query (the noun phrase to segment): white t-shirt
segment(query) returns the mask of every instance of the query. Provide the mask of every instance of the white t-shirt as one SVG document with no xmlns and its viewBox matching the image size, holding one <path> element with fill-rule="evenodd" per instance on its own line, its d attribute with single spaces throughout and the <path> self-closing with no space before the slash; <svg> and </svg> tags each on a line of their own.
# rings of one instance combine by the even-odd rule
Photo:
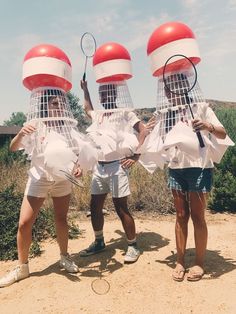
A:
<svg viewBox="0 0 236 314">
<path fill-rule="evenodd" d="M 123 131 L 127 131 L 132 130 L 135 124 L 140 121 L 136 115 L 133 111 L 121 110 L 106 113 L 105 110 L 103 111 L 90 111 L 91 116 L 92 120 L 92 129 L 96 128 L 97 129 L 95 130 L 104 129 L 108 127 L 114 131 L 122 129 Z M 90 128 L 89 126 L 88 131 Z"/>
<path fill-rule="evenodd" d="M 42 154 L 39 154 L 39 153 L 36 147 L 41 147 L 41 151 L 44 144 L 44 139 L 46 135 L 46 128 L 44 124 L 42 123 L 37 123 L 36 128 L 36 132 L 34 132 L 28 135 L 24 136 L 21 140 L 19 150 L 23 150 L 26 152 L 24 153 L 28 155 L 28 160 L 32 161 L 31 162 L 29 171 L 28 172 L 29 177 L 33 180 L 38 180 L 41 178 L 45 178 L 49 181 L 53 181 L 53 179 L 49 174 L 44 168 L 44 160 Z"/>
<path fill-rule="evenodd" d="M 94 132 L 101 132 L 101 140 L 108 143 L 112 148 L 112 142 L 114 139 L 114 144 L 117 140 L 117 136 L 126 134 L 127 136 L 134 133 L 134 127 L 136 123 L 140 121 L 134 112 L 125 110 L 119 110 L 111 112 L 107 112 L 105 111 L 92 111 L 90 112 L 92 120 L 92 124 L 87 130 L 91 135 Z M 114 149 L 111 149 L 110 153 L 106 155 L 105 161 L 109 161 L 118 160 L 125 157 L 123 154 L 116 149 L 116 145 L 114 145 Z M 104 160 L 103 158 L 99 160 Z"/>
<path fill-rule="evenodd" d="M 66 164 L 67 153 L 70 153 L 70 149 L 66 147 L 66 140 L 63 135 L 57 132 L 48 130 L 44 123 L 39 122 L 37 126 L 36 131 L 28 135 L 23 137 L 20 144 L 20 150 L 24 149 L 26 154 L 28 155 L 28 159 L 31 160 L 30 170 L 29 168 L 28 174 L 31 179 L 36 181 L 43 178 L 49 181 L 58 181 L 65 180 L 64 176 L 60 169 L 64 170 L 67 165 L 64 166 L 64 160 Z M 46 149 L 53 147 L 50 151 Z M 48 145 L 49 141 L 51 141 L 50 144 L 52 145 Z M 52 137 L 51 139 L 49 138 L 50 134 Z M 71 160 L 74 156 L 70 156 Z M 53 138 L 53 135 L 57 137 Z M 59 164 L 59 169 L 57 169 Z"/>
<path fill-rule="evenodd" d="M 196 167 L 213 168 L 214 164 L 212 160 L 209 160 L 205 165 L 203 158 L 190 159 L 188 155 L 183 152 L 182 152 L 174 147 L 172 147 L 171 150 L 171 155 L 172 155 L 168 164 L 168 167 L 174 169 L 178 169 Z M 203 104 L 198 104 L 192 107 L 193 112 L 195 119 L 198 118 L 204 121 L 211 123 L 215 126 L 219 126 L 223 127 L 223 126 L 218 119 L 213 111 L 208 105 L 207 103 L 201 103 Z M 212 135 L 207 131 L 205 130 L 200 133 L 205 134 L 210 137 Z"/>
</svg>

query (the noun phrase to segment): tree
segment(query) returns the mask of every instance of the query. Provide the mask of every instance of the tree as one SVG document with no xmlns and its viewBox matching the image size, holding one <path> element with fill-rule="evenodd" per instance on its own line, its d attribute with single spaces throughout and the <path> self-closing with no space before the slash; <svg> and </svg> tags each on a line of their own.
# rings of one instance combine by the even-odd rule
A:
<svg viewBox="0 0 236 314">
<path fill-rule="evenodd" d="M 72 111 L 74 117 L 78 122 L 78 127 L 80 131 L 85 131 L 86 129 L 90 124 L 90 122 L 85 114 L 83 109 L 81 105 L 79 103 L 80 99 L 77 96 L 70 92 L 68 92 L 67 95 L 69 101 L 70 107 Z"/>
<path fill-rule="evenodd" d="M 22 112 L 13 112 L 9 120 L 4 121 L 3 125 L 6 126 L 23 126 L 23 125 L 26 120 L 26 115 Z"/>
</svg>

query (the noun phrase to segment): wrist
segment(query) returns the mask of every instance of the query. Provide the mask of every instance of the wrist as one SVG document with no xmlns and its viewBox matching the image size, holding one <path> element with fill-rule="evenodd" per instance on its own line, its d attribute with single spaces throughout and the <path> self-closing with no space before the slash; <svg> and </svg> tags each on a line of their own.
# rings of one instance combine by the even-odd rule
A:
<svg viewBox="0 0 236 314">
<path fill-rule="evenodd" d="M 141 154 L 134 153 L 134 155 L 132 157 L 133 160 L 136 161 L 139 159 L 140 155 Z"/>
<path fill-rule="evenodd" d="M 24 137 L 26 135 L 23 133 L 18 133 L 18 138 L 20 138 L 20 139 Z"/>
<path fill-rule="evenodd" d="M 210 133 L 214 133 L 215 129 L 214 125 L 211 123 L 209 123 L 209 131 Z"/>
</svg>

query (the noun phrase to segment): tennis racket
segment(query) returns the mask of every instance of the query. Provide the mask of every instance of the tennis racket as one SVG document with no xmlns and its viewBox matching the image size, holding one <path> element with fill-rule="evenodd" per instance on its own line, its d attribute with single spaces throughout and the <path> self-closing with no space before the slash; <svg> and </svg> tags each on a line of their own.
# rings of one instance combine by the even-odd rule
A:
<svg viewBox="0 0 236 314">
<path fill-rule="evenodd" d="M 195 86 L 197 82 L 197 73 L 196 68 L 194 64 L 191 59 L 190 59 L 184 55 L 180 54 L 176 54 L 167 59 L 164 66 L 163 71 L 163 81 L 166 94 L 169 99 L 171 99 L 171 95 L 184 96 L 189 109 L 192 119 L 194 119 L 193 112 L 191 106 L 191 97 L 188 95 Z M 198 138 L 199 144 L 202 149 L 205 145 L 202 137 L 200 131 L 195 131 Z M 184 73 L 185 72 L 191 73 L 191 81 L 185 74 L 181 73 L 179 69 L 184 69 Z"/>
<path fill-rule="evenodd" d="M 82 80 L 83 79 L 84 82 L 86 79 L 86 72 L 88 59 L 94 56 L 96 49 L 96 41 L 94 37 L 91 33 L 87 32 L 85 32 L 82 36 L 81 38 L 80 45 L 82 51 L 86 58 L 85 61 L 84 72 Z"/>
<path fill-rule="evenodd" d="M 60 170 L 64 175 L 67 180 L 68 180 L 73 184 L 79 187 L 83 188 L 85 187 L 83 183 L 79 179 L 74 177 L 73 175 L 66 171 L 62 170 Z"/>
</svg>

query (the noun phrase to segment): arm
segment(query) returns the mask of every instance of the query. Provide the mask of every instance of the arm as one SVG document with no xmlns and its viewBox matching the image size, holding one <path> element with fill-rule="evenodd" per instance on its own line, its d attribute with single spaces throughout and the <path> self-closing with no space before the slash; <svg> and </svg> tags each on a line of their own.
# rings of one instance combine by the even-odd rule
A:
<svg viewBox="0 0 236 314">
<path fill-rule="evenodd" d="M 77 178 L 82 176 L 83 174 L 82 169 L 81 169 L 79 164 L 77 165 L 76 166 L 76 167 L 73 173 L 73 175 Z"/>
<path fill-rule="evenodd" d="M 11 152 L 17 151 L 20 147 L 21 142 L 24 136 L 30 134 L 36 130 L 35 127 L 34 127 L 30 125 L 25 125 L 19 132 L 12 140 L 9 148 Z"/>
<path fill-rule="evenodd" d="M 138 138 L 139 144 L 137 149 L 142 145 L 146 137 L 150 132 L 149 128 L 146 127 L 143 122 L 140 121 L 136 123 L 133 127 L 138 133 Z"/>
<path fill-rule="evenodd" d="M 138 149 L 143 143 L 146 137 L 149 133 L 149 131 L 143 123 L 144 122 L 138 121 L 138 123 L 137 121 L 133 127 L 138 133 L 138 138 L 139 144 L 137 148 Z M 121 161 L 123 162 L 121 163 L 123 168 L 129 168 L 137 161 L 138 161 L 140 154 L 135 153 L 133 156 L 125 158 Z"/>
<path fill-rule="evenodd" d="M 84 109 L 87 115 L 87 116 L 91 118 L 91 114 L 90 112 L 94 110 L 93 107 L 90 97 L 90 96 L 87 85 L 87 81 L 85 81 L 81 80 L 81 87 L 84 93 Z"/>
<path fill-rule="evenodd" d="M 226 132 L 223 126 L 219 126 L 215 125 L 212 123 L 206 121 L 198 120 L 200 119 L 195 119 L 192 121 L 192 125 L 195 131 L 206 130 L 214 135 L 218 138 L 220 139 L 224 139 L 226 136 Z"/>
</svg>

